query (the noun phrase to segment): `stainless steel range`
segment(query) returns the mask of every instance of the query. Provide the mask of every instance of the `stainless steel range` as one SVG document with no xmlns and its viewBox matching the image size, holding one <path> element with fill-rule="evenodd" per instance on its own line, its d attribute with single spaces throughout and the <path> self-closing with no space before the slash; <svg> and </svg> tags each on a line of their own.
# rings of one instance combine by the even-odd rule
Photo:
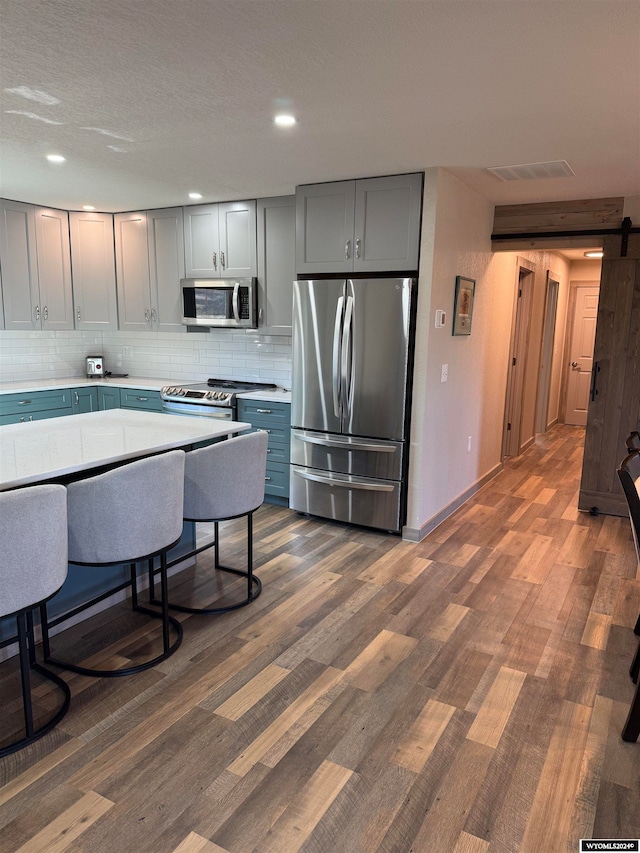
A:
<svg viewBox="0 0 640 853">
<path fill-rule="evenodd" d="M 236 420 L 236 397 L 238 393 L 261 390 L 275 389 L 277 385 L 270 383 L 260 383 L 210 378 L 207 382 L 164 386 L 161 390 L 162 407 L 163 413 L 233 420 Z"/>
</svg>

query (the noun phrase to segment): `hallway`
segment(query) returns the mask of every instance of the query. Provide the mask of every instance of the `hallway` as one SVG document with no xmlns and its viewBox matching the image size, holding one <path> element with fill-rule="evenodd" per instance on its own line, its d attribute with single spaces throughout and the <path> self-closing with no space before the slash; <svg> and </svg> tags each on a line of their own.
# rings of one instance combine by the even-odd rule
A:
<svg viewBox="0 0 640 853">
<path fill-rule="evenodd" d="M 619 737 L 634 690 L 627 671 L 638 640 L 631 632 L 640 610 L 640 580 L 628 518 L 587 515 L 576 510 L 584 429 L 555 426 L 421 543 L 298 516 L 286 509 L 263 505 L 255 517 L 256 563 L 265 590 L 252 606 L 221 617 L 184 616 L 185 640 L 178 652 L 158 667 L 133 678 L 103 681 L 67 674 L 73 696 L 70 714 L 43 740 L 0 764 L 0 850 L 135 853 L 339 853 L 476 853 L 578 850 L 579 838 L 640 838 L 640 744 L 624 744 Z M 56 637 L 60 644 L 80 642 L 90 655 L 94 638 L 127 629 L 127 608 L 120 606 Z M 207 557 L 172 581 L 185 594 L 208 595 Z M 145 635 L 125 635 L 108 652 L 125 660 L 145 651 Z M 242 533 L 238 525 L 232 552 L 225 537 L 222 560 L 241 559 Z"/>
</svg>

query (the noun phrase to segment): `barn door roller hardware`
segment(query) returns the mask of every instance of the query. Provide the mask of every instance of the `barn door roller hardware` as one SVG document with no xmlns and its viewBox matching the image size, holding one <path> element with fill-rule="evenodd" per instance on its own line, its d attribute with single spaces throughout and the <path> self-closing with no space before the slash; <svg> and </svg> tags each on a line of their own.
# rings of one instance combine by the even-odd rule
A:
<svg viewBox="0 0 640 853">
<path fill-rule="evenodd" d="M 558 230 L 492 234 L 491 240 L 497 242 L 517 239 L 522 240 L 526 239 L 535 240 L 546 238 L 581 237 L 590 236 L 594 237 L 616 235 L 621 235 L 621 257 L 627 256 L 629 234 L 640 233 L 640 227 L 632 227 L 632 221 L 630 217 L 625 217 L 619 228 L 587 229 Z"/>
</svg>

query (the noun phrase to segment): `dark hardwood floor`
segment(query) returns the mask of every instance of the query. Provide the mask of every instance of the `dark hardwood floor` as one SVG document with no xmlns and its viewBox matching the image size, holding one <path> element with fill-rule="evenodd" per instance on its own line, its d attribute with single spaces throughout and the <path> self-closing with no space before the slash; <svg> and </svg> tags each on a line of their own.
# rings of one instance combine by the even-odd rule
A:
<svg viewBox="0 0 640 853">
<path fill-rule="evenodd" d="M 35 745 L 0 762 L 0 850 L 9 852 L 128 853 L 339 853 L 465 853 L 577 851 L 580 837 L 640 838 L 640 744 L 622 743 L 620 733 L 634 691 L 627 670 L 638 641 L 632 631 L 640 609 L 640 578 L 628 519 L 584 514 L 576 510 L 583 437 L 581 428 L 557 426 L 421 543 L 302 517 L 285 509 L 263 506 L 256 515 L 256 560 L 265 591 L 251 606 L 224 616 L 182 616 L 186 635 L 181 649 L 160 666 L 134 677 L 106 681 L 65 674 L 72 689 L 72 710 L 56 729 Z M 54 638 L 72 654 L 117 662 L 145 654 L 158 633 L 155 624 L 132 631 L 126 605 L 118 606 Z M 210 557 L 201 557 L 197 571 L 187 570 L 171 580 L 176 597 L 229 595 L 229 581 L 210 581 Z M 2 737 L 19 708 L 14 664 L 2 664 Z M 242 560 L 241 525 L 225 526 L 224 561 Z M 50 708 L 51 694 L 38 686 L 39 705 Z"/>
</svg>

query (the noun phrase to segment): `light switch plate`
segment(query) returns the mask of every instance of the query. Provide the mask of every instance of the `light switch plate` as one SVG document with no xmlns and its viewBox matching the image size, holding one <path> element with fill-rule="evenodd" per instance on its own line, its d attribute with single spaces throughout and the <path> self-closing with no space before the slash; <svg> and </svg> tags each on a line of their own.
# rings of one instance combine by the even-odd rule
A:
<svg viewBox="0 0 640 853">
<path fill-rule="evenodd" d="M 443 364 L 441 367 L 441 383 L 447 382 L 448 378 L 448 364 Z"/>
</svg>

